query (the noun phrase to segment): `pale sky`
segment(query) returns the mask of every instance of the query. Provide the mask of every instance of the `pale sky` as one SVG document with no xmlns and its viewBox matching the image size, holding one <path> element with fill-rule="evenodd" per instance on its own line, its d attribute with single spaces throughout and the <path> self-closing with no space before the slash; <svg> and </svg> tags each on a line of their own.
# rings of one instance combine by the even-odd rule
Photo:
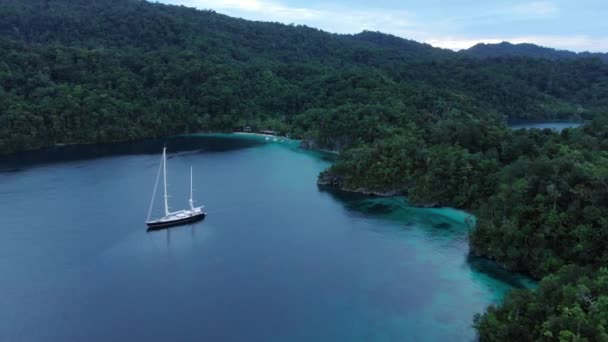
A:
<svg viewBox="0 0 608 342">
<path fill-rule="evenodd" d="M 366 30 L 379 31 L 445 48 L 456 50 L 467 48 L 479 42 L 494 43 L 509 41 L 513 43 L 529 42 L 544 46 L 575 51 L 608 52 L 608 0 L 581 0 L 577 1 L 555 0 L 540 1 L 504 0 L 433 0 L 419 1 L 379 0 L 375 1 L 315 0 L 163 0 L 159 2 L 213 10 L 217 12 L 244 19 L 299 24 L 305 25 L 336 33 L 356 33 Z"/>
</svg>

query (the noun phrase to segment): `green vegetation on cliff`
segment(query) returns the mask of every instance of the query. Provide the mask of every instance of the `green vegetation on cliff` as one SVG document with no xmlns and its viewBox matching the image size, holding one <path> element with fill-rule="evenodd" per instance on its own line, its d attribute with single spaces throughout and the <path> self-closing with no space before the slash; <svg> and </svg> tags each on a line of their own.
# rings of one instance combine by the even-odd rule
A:
<svg viewBox="0 0 608 342">
<path fill-rule="evenodd" d="M 606 330 L 608 319 L 608 269 L 604 267 L 598 270 L 591 268 L 583 268 L 575 266 L 565 266 L 557 273 L 546 276 L 535 291 L 523 290 L 514 290 L 507 294 L 502 305 L 498 307 L 490 307 L 483 316 L 475 316 L 475 326 L 479 332 L 482 341 L 608 341 L 608 334 Z"/>
</svg>

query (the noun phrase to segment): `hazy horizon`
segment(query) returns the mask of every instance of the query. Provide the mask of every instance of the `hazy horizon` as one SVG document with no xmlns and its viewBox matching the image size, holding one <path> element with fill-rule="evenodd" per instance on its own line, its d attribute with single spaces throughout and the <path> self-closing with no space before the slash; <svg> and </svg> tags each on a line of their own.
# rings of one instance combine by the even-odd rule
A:
<svg viewBox="0 0 608 342">
<path fill-rule="evenodd" d="M 576 52 L 608 52 L 608 23 L 601 18 L 608 16 L 608 7 L 602 0 L 588 0 L 574 3 L 563 0 L 541 1 L 498 1 L 489 3 L 473 0 L 459 0 L 446 3 L 436 0 L 403 4 L 395 0 L 386 0 L 375 2 L 371 5 L 367 2 L 359 0 L 351 1 L 338 0 L 327 2 L 316 0 L 305 1 L 295 0 L 162 0 L 163 3 L 211 10 L 234 17 L 252 20 L 311 26 L 331 33 L 355 34 L 365 30 L 377 31 L 455 51 L 466 49 L 479 43 L 499 43 L 505 41 L 515 44 L 530 43 L 545 47 Z"/>
</svg>

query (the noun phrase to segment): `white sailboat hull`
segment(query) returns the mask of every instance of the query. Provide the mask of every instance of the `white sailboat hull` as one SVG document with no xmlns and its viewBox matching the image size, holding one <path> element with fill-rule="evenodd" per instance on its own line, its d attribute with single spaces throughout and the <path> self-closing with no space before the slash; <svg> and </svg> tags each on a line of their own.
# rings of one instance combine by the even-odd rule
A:
<svg viewBox="0 0 608 342">
<path fill-rule="evenodd" d="M 183 210 L 171 213 L 169 215 L 153 220 L 145 222 L 150 229 L 159 228 L 163 228 L 189 223 L 200 220 L 206 217 L 206 213 L 202 210 L 202 206 L 197 208 Z"/>
</svg>

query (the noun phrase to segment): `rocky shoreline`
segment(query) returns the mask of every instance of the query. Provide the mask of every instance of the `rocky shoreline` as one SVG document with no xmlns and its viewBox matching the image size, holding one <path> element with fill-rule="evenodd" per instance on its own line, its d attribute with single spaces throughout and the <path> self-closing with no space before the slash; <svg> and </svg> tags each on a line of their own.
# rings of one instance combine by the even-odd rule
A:
<svg viewBox="0 0 608 342">
<path fill-rule="evenodd" d="M 510 272 L 516 272 L 527 276 L 537 281 L 539 281 L 543 278 L 537 274 L 534 274 L 525 270 L 514 267 L 508 265 L 504 262 L 499 261 L 496 257 L 485 252 L 481 250 L 473 244 L 469 243 L 469 251 L 470 255 L 477 257 L 482 258 L 489 260 L 493 262 L 503 269 L 504 269 Z"/>
<path fill-rule="evenodd" d="M 365 188 L 366 187 L 351 188 L 344 185 L 344 178 L 340 175 L 335 174 L 325 171 L 320 173 L 317 182 L 318 185 L 324 187 L 338 190 L 348 192 L 381 197 L 402 196 L 408 195 L 406 189 L 396 189 L 376 190 Z M 409 204 L 414 207 L 425 208 L 437 208 L 444 207 L 440 204 L 435 202 L 423 203 L 417 203 L 413 202 Z"/>
<path fill-rule="evenodd" d="M 318 186 L 333 190 L 355 193 L 366 195 L 382 197 L 401 196 L 407 196 L 407 190 L 405 189 L 372 190 L 362 187 L 354 188 L 345 186 L 344 176 L 327 170 L 319 174 L 317 182 Z M 528 276 L 534 279 L 539 279 L 538 275 L 533 274 L 517 268 L 500 261 L 488 251 L 473 244 L 469 244 L 469 253 L 474 256 L 490 260 L 506 270 L 513 272 L 519 272 Z M 410 206 L 421 208 L 440 208 L 448 206 L 449 208 L 449 204 L 433 202 L 409 202 Z"/>
</svg>

